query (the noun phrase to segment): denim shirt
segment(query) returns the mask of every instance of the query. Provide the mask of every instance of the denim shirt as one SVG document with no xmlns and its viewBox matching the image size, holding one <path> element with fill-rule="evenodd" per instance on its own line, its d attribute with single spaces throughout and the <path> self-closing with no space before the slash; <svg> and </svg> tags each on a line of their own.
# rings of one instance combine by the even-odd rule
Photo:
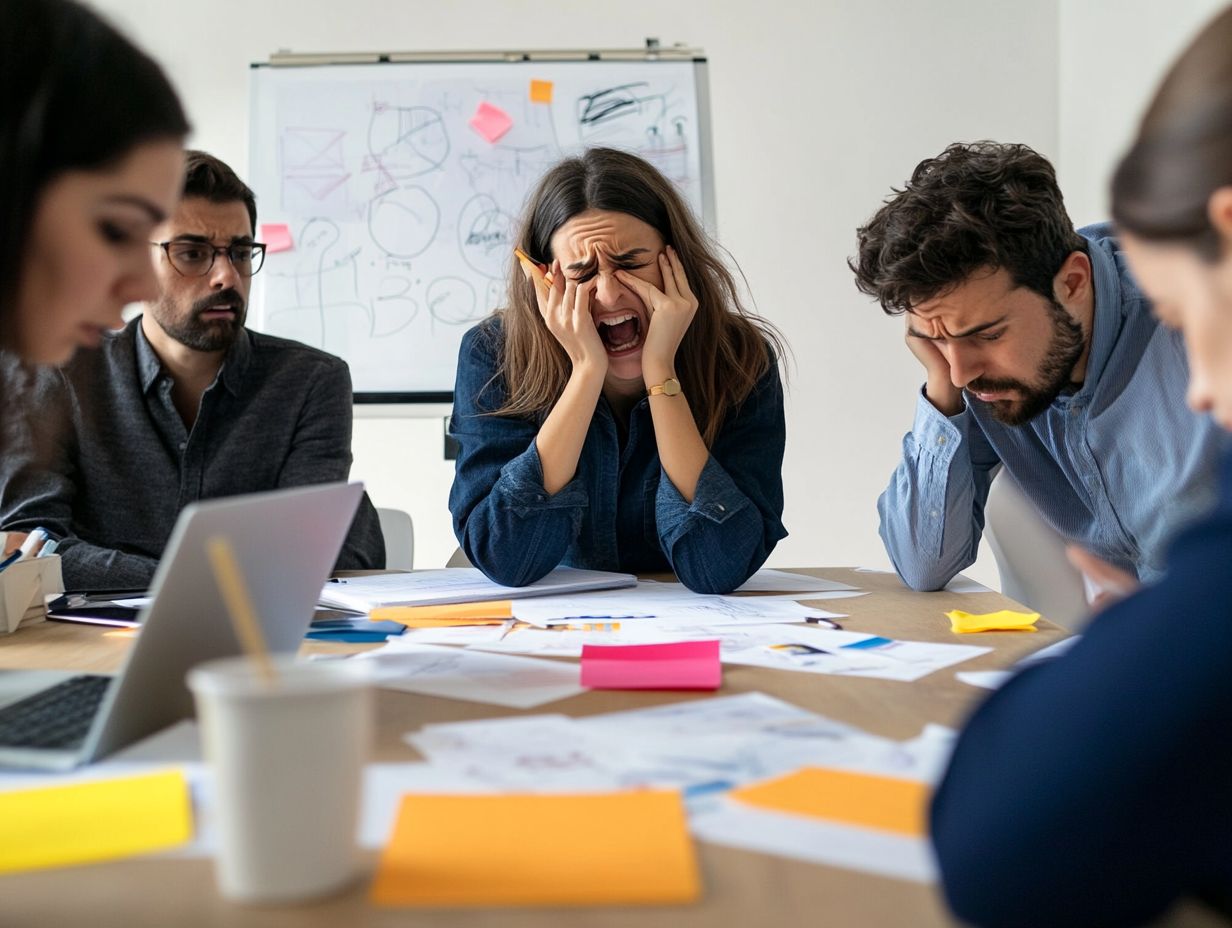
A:
<svg viewBox="0 0 1232 928">
<path fill-rule="evenodd" d="M 1077 390 L 1060 394 L 1038 417 L 1019 427 L 993 420 L 986 405 L 964 391 L 964 410 L 951 418 L 940 413 L 920 392 L 913 430 L 903 440 L 903 458 L 878 504 L 883 542 L 899 575 L 911 588 L 934 591 L 975 561 L 984 523 L 984 508 L 998 464 L 1010 473 L 1045 521 L 1063 536 L 1148 582 L 1160 577 L 1167 545 L 1176 532 L 1211 510 L 1215 502 L 1219 462 L 1229 439 L 1209 417 L 1194 415 L 1184 403 L 1189 370 L 1180 333 L 1163 328 L 1151 314 L 1149 302 L 1134 283 L 1109 225 L 1101 224 L 1078 230 L 1088 241 L 1095 296 L 1091 341 L 1085 380 Z"/>
<path fill-rule="evenodd" d="M 554 495 L 546 492 L 536 442 L 541 420 L 484 414 L 503 405 L 508 389 L 498 375 L 503 331 L 498 317 L 480 323 L 466 334 L 461 344 L 450 432 L 460 445 L 450 503 L 456 537 L 471 562 L 497 583 L 513 586 L 531 584 L 559 565 L 639 573 L 674 571 L 684 585 L 697 592 L 728 592 L 739 586 L 762 565 L 778 541 L 787 534 L 781 521 L 783 502 L 781 469 L 785 440 L 783 392 L 776 365 L 772 364 L 748 398 L 725 421 L 700 476 L 692 504 L 686 501 L 661 469 L 648 397 L 632 409 L 623 446 L 612 410 L 604 398 L 599 399 L 584 442 L 575 477 Z"/>
</svg>

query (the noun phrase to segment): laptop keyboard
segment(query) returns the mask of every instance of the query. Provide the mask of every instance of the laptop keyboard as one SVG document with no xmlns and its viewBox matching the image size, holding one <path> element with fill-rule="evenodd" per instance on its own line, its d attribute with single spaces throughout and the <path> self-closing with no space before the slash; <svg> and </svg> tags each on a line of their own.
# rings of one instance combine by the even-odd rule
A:
<svg viewBox="0 0 1232 928">
<path fill-rule="evenodd" d="M 0 747 L 15 747 L 70 750 L 82 745 L 112 677 L 96 675 L 80 675 L 44 690 L 0 710 Z"/>
</svg>

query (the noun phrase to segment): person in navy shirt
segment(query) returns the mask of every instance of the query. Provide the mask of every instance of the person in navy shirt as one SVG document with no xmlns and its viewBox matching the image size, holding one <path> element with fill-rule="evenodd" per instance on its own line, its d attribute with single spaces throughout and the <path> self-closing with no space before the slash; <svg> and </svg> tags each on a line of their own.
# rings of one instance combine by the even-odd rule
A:
<svg viewBox="0 0 1232 928">
<path fill-rule="evenodd" d="M 743 310 L 734 281 L 672 183 L 641 157 L 597 147 L 560 163 L 547 173 L 531 196 L 517 245 L 525 257 L 511 261 L 508 306 L 468 331 L 461 344 L 450 432 L 460 445 L 450 503 L 456 536 L 469 561 L 498 583 L 516 586 L 532 583 L 560 565 L 632 572 L 674 571 L 683 584 L 698 592 L 729 592 L 745 582 L 784 536 L 781 468 L 785 439 L 782 385 L 776 364 L 782 349 L 773 327 Z"/>
<path fill-rule="evenodd" d="M 1199 898 L 1232 919 L 1232 528 L 1232 458 L 1224 461 L 1217 510 L 1176 538 L 1163 579 L 1103 611 L 1065 657 L 1024 670 L 984 703 L 969 720 L 932 804 L 932 832 L 947 899 L 961 919 L 983 926 L 1073 926 L 1136 925 L 1155 920 L 1180 898 Z M 1113 181 L 1113 213 L 1131 268 L 1163 324 L 1183 334 L 1191 372 L 1187 399 L 1193 410 L 1232 432 L 1232 54 L 1231 7 L 1209 24 L 1174 66 L 1158 91 Z"/>
</svg>

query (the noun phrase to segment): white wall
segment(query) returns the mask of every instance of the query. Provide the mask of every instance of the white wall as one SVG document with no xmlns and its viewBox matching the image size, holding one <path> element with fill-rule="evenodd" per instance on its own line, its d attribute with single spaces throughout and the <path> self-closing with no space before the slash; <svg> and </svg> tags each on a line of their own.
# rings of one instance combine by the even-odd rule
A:
<svg viewBox="0 0 1232 928">
<path fill-rule="evenodd" d="M 1171 0 L 1166 4 L 1153 0 L 1061 0 L 1059 15 L 1059 178 L 1073 220 L 1080 225 L 1108 218 L 1108 188 L 1113 170 L 1132 138 L 1139 119 L 1167 68 L 1200 28 L 1228 0 Z"/>
<path fill-rule="evenodd" d="M 724 0 L 628 0 L 617 7 L 553 0 L 458 0 L 431 4 L 401 0 L 216 0 L 203 6 L 156 0 L 97 0 L 166 66 L 186 100 L 196 130 L 191 141 L 245 170 L 248 64 L 280 48 L 309 51 L 641 46 L 646 35 L 701 46 L 709 56 L 720 240 L 741 263 L 761 312 L 782 328 L 796 356 L 789 387 L 785 522 L 791 532 L 771 561 L 782 566 L 884 562 L 874 505 L 896 461 L 901 435 L 909 428 L 920 372 L 901 342 L 902 322 L 888 318 L 854 289 L 844 261 L 853 250 L 854 230 L 917 162 L 955 139 L 1023 140 L 1053 158 L 1058 154 L 1058 0 L 1024 3 L 1013 0 L 815 0 L 811 2 Z M 354 473 L 367 481 L 377 504 L 405 508 L 414 515 L 418 535 L 417 566 L 439 566 L 453 549 L 446 502 L 452 467 L 442 460 L 441 419 L 357 418 Z M 994 577 L 986 562 L 976 575 Z"/>
</svg>

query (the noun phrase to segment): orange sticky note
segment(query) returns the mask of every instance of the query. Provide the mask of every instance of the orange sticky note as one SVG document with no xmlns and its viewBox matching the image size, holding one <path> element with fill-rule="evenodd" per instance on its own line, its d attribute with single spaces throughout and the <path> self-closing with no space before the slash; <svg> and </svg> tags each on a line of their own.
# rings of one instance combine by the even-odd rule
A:
<svg viewBox="0 0 1232 928">
<path fill-rule="evenodd" d="M 680 794 L 673 791 L 643 790 L 608 794 L 404 795 L 390 841 L 384 850 L 372 888 L 372 901 L 383 905 L 440 906 L 594 905 L 687 903 L 698 899 L 701 880 Z"/>
<path fill-rule="evenodd" d="M 374 621 L 395 621 L 412 628 L 500 624 L 513 617 L 511 601 L 504 600 L 410 607 L 404 606 L 382 607 L 372 610 L 368 617 Z"/>
<path fill-rule="evenodd" d="M 266 245 L 269 254 L 290 250 L 294 247 L 291 233 L 289 227 L 285 224 L 261 224 L 261 231 L 262 240 Z"/>
<path fill-rule="evenodd" d="M 922 783 L 894 778 L 825 768 L 807 767 L 787 775 L 733 790 L 728 795 L 747 804 L 772 811 L 795 814 L 915 836 L 926 835 L 926 814 L 930 787 Z"/>
<path fill-rule="evenodd" d="M 530 100 L 535 103 L 541 103 L 548 104 L 552 103 L 554 86 L 553 82 L 542 80 L 531 80 L 530 85 Z"/>
</svg>

